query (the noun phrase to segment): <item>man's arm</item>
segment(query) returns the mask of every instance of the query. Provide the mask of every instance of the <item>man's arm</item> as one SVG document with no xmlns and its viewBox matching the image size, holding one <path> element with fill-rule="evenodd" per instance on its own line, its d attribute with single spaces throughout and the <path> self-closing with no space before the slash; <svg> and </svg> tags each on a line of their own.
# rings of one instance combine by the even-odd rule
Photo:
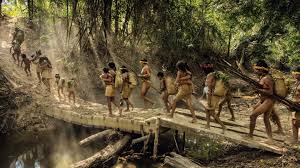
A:
<svg viewBox="0 0 300 168">
<path fill-rule="evenodd" d="M 185 76 L 180 78 L 179 80 L 187 80 L 191 79 L 191 75 L 187 75 Z"/>
<path fill-rule="evenodd" d="M 21 68 L 24 62 L 25 65 L 24 59 L 22 59 L 21 64 Z"/>
<path fill-rule="evenodd" d="M 260 89 L 258 90 L 264 94 L 271 95 L 273 94 L 273 81 L 265 77 L 264 77 L 261 82 L 261 84 L 263 87 L 263 89 Z"/>
</svg>

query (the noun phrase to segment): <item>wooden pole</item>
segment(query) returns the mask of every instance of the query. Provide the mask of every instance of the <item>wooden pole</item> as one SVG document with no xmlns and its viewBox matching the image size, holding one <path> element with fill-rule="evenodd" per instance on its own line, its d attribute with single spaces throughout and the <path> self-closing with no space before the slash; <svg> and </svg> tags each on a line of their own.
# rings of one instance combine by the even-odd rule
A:
<svg viewBox="0 0 300 168">
<path fill-rule="evenodd" d="M 180 153 L 180 151 L 178 143 L 179 138 L 178 137 L 178 130 L 175 130 L 174 138 L 174 142 L 176 147 L 177 153 Z"/>
<path fill-rule="evenodd" d="M 160 118 L 157 118 L 156 121 L 155 131 L 154 133 L 155 135 L 154 140 L 153 155 L 153 159 L 156 159 L 157 157 L 158 149 L 159 137 L 160 123 Z"/>
<path fill-rule="evenodd" d="M 186 134 L 187 133 L 183 132 L 182 142 L 181 151 L 183 154 L 185 151 L 185 142 Z"/>
</svg>

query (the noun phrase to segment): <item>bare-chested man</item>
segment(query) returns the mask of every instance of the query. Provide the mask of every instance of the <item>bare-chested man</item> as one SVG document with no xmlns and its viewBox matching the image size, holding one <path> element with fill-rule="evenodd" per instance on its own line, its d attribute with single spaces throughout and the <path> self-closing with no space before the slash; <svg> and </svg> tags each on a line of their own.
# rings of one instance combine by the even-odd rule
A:
<svg viewBox="0 0 300 168">
<path fill-rule="evenodd" d="M 22 54 L 21 57 L 22 55 L 21 68 L 24 63 L 24 71 L 26 72 L 27 76 L 31 76 L 31 69 L 30 71 L 31 60 L 28 59 L 26 55 L 27 54 Z"/>
<path fill-rule="evenodd" d="M 32 61 L 34 65 L 35 63 L 36 72 L 38 79 L 38 83 L 40 84 L 42 82 L 41 75 L 42 70 L 40 66 L 39 65 L 39 60 L 41 56 L 42 55 L 41 50 L 36 51 L 36 54 L 33 56 Z"/>
<path fill-rule="evenodd" d="M 294 112 L 293 111 L 292 118 L 292 133 L 293 135 L 291 143 L 293 144 L 297 144 L 299 142 L 298 140 L 298 136 L 300 124 L 300 112 L 298 111 Z M 300 104 L 300 67 L 297 67 L 294 73 L 293 74 L 297 80 L 296 88 L 295 89 L 294 102 Z"/>
<path fill-rule="evenodd" d="M 205 106 L 206 110 L 206 118 L 207 122 L 206 127 L 208 129 L 210 129 L 210 116 L 214 116 L 212 117 L 221 125 L 223 129 L 222 133 L 224 134 L 226 129 L 225 125 L 223 123 L 219 118 L 215 111 L 219 104 L 220 96 L 215 94 L 215 88 L 217 79 L 216 74 L 214 71 L 214 65 L 208 62 L 203 64 L 202 63 L 201 67 L 205 74 L 207 74 L 207 76 L 205 82 L 205 87 L 207 87 L 207 105 Z"/>
<path fill-rule="evenodd" d="M 15 62 L 17 62 L 18 66 L 20 62 L 21 48 L 20 44 L 16 42 L 14 42 L 13 41 L 12 46 L 10 49 L 10 53 L 12 53 L 12 56 Z M 12 52 L 13 50 L 13 54 Z"/>
<path fill-rule="evenodd" d="M 14 33 L 11 35 L 13 36 L 12 43 L 15 42 L 19 44 L 21 46 L 24 40 L 25 36 L 24 31 L 17 27 L 16 26 Z"/>
<path fill-rule="evenodd" d="M 167 88 L 166 80 L 163 72 L 159 72 L 158 71 L 157 76 L 160 81 L 160 94 L 161 92 L 162 99 L 166 108 L 168 114 L 170 111 L 170 103 L 168 99 L 169 96 Z"/>
<path fill-rule="evenodd" d="M 121 117 L 122 113 L 122 110 L 120 106 L 115 102 L 115 93 L 114 80 L 113 75 L 111 75 L 108 68 L 103 68 L 103 73 L 100 77 L 103 81 L 104 82 L 106 87 L 105 91 L 105 95 L 107 98 L 108 108 L 109 112 L 109 116 L 113 116 L 112 110 L 112 106 L 110 105 L 114 104 L 119 110 L 119 114 Z"/>
<path fill-rule="evenodd" d="M 148 108 L 147 103 L 151 103 L 149 104 L 154 105 L 154 102 L 149 98 L 146 95 L 148 92 L 151 86 L 151 80 L 150 82 L 151 76 L 151 70 L 148 64 L 148 63 L 147 59 L 143 59 L 139 61 L 142 67 L 141 74 L 137 76 L 142 79 L 141 93 L 141 97 L 144 101 L 144 110 L 146 110 Z"/>
<path fill-rule="evenodd" d="M 130 107 L 131 105 L 132 109 L 134 108 L 132 103 L 131 102 L 129 98 L 130 98 L 132 92 L 132 88 L 130 86 L 131 82 L 130 84 L 130 77 L 129 72 L 126 66 L 123 66 L 120 68 L 122 76 L 122 80 L 121 93 L 122 100 L 124 100 L 126 102 L 127 108 L 125 111 L 125 112 L 129 112 L 130 111 Z"/>
<path fill-rule="evenodd" d="M 233 97 L 232 93 L 230 89 L 230 87 L 228 87 L 228 91 L 227 89 L 225 96 L 222 99 L 220 103 L 219 103 L 217 116 L 220 117 L 220 116 L 222 109 L 223 106 L 226 102 L 227 104 L 228 110 L 229 110 L 231 114 L 231 118 L 228 120 L 233 121 L 235 121 L 235 118 L 233 110 L 231 105 L 231 101 Z"/>
<path fill-rule="evenodd" d="M 193 89 L 192 78 L 192 74 L 189 70 L 189 68 L 186 62 L 182 61 L 179 61 L 176 65 L 177 70 L 177 74 L 175 82 L 178 87 L 178 92 L 172 102 L 171 107 L 171 114 L 168 116 L 173 117 L 176 107 L 176 103 L 181 100 L 184 100 L 188 107 L 192 115 L 192 118 L 191 123 L 196 123 L 197 121 L 195 114 L 195 112 L 192 105 L 192 97 Z"/>
<path fill-rule="evenodd" d="M 64 78 L 61 78 L 60 74 L 56 74 L 55 77 L 55 82 L 57 86 L 57 92 L 60 100 L 61 100 L 61 96 L 62 94 L 65 99 L 64 87 L 65 89 L 65 84 L 66 82 Z"/>
<path fill-rule="evenodd" d="M 51 86 L 50 81 L 52 77 L 52 65 L 49 59 L 45 56 L 41 57 L 40 56 L 38 66 L 40 67 L 41 71 L 41 79 L 44 84 L 45 85 L 47 89 L 45 89 L 49 92 L 51 92 Z"/>
<path fill-rule="evenodd" d="M 267 64 L 264 60 L 259 60 L 254 67 L 255 73 L 260 76 L 260 80 L 259 82 L 261 86 L 261 88 L 257 90 L 260 92 L 260 101 L 253 107 L 253 111 L 251 115 L 250 116 L 250 131 L 248 135 L 249 139 L 253 137 L 253 133 L 256 125 L 256 120 L 259 115 L 263 114 L 264 121 L 268 138 L 267 143 L 271 143 L 272 141 L 272 133 L 270 121 L 270 113 L 272 112 L 274 105 L 274 99 L 270 98 L 270 95 L 273 95 L 274 89 L 274 82 L 273 78 L 269 75 L 269 68 Z"/>
</svg>

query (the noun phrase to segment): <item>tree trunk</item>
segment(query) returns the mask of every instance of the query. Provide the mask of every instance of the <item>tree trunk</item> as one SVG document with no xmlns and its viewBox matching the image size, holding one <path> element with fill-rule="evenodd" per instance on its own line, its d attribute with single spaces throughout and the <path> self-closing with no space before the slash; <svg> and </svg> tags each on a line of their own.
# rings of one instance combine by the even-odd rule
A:
<svg viewBox="0 0 300 168">
<path fill-rule="evenodd" d="M 119 17 L 120 11 L 119 13 L 120 7 L 120 5 L 119 0 L 115 0 L 115 19 L 114 17 L 115 21 L 115 37 L 119 36 L 118 35 L 119 29 Z"/>
<path fill-rule="evenodd" d="M 111 32 L 111 12 L 112 4 L 112 0 L 105 0 L 103 1 L 104 3 L 104 13 L 103 17 L 104 15 L 103 19 L 104 27 L 106 32 L 109 33 Z"/>
<path fill-rule="evenodd" d="M 128 1 L 127 4 L 125 17 L 123 25 L 122 32 L 123 36 L 128 33 L 128 23 L 131 16 L 132 9 L 131 7 L 131 3 L 130 5 L 131 1 Z"/>
<path fill-rule="evenodd" d="M 32 1 L 34 0 L 27 0 L 27 9 L 28 7 L 27 11 L 28 9 L 28 14 L 29 20 L 32 20 L 32 8 L 31 10 L 32 6 Z"/>
<path fill-rule="evenodd" d="M 2 17 L 2 0 L 0 0 L 0 17 Z"/>
<path fill-rule="evenodd" d="M 117 134 L 117 132 L 113 130 L 109 129 L 110 130 L 107 130 L 100 132 L 96 134 L 94 134 L 80 141 L 80 146 L 86 146 L 92 143 L 93 142 L 98 141 L 103 139 L 107 139 L 105 138 L 110 137 L 116 134 Z"/>
<path fill-rule="evenodd" d="M 92 156 L 86 159 L 71 165 L 71 168 L 84 168 L 97 167 L 97 166 L 101 167 L 100 165 L 105 161 L 107 160 L 113 156 L 117 155 L 125 148 L 130 144 L 131 138 L 129 135 L 126 135 L 116 142 L 112 144 L 110 144 L 103 149 Z"/>
</svg>

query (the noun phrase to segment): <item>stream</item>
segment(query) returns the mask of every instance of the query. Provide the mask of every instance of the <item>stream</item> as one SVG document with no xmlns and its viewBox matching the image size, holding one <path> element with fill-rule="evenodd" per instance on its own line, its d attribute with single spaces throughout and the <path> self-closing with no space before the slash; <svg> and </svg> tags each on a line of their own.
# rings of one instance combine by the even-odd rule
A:
<svg viewBox="0 0 300 168">
<path fill-rule="evenodd" d="M 104 147 L 104 142 L 99 142 L 89 147 L 85 148 L 79 147 L 78 142 L 89 135 L 100 131 L 98 129 L 86 128 L 75 126 L 71 124 L 63 123 L 58 131 L 51 132 L 44 140 L 40 140 L 37 142 L 30 142 L 15 144 L 9 143 L 9 141 L 0 144 L 1 151 L 0 154 L 0 168 L 65 168 L 74 163 L 90 156 Z M 186 135 L 186 152 L 189 157 L 191 157 L 197 161 L 201 162 L 213 159 L 220 155 L 223 148 L 221 144 L 205 137 L 201 137 L 192 135 Z M 137 160 L 127 162 L 126 165 L 119 163 L 112 167 L 117 168 L 123 167 L 126 168 L 157 168 L 162 166 L 163 162 L 155 162 L 147 157 Z M 172 131 L 169 132 L 161 137 L 160 144 L 164 144 L 159 147 L 160 153 L 171 151 L 175 148 L 172 137 Z"/>
</svg>

